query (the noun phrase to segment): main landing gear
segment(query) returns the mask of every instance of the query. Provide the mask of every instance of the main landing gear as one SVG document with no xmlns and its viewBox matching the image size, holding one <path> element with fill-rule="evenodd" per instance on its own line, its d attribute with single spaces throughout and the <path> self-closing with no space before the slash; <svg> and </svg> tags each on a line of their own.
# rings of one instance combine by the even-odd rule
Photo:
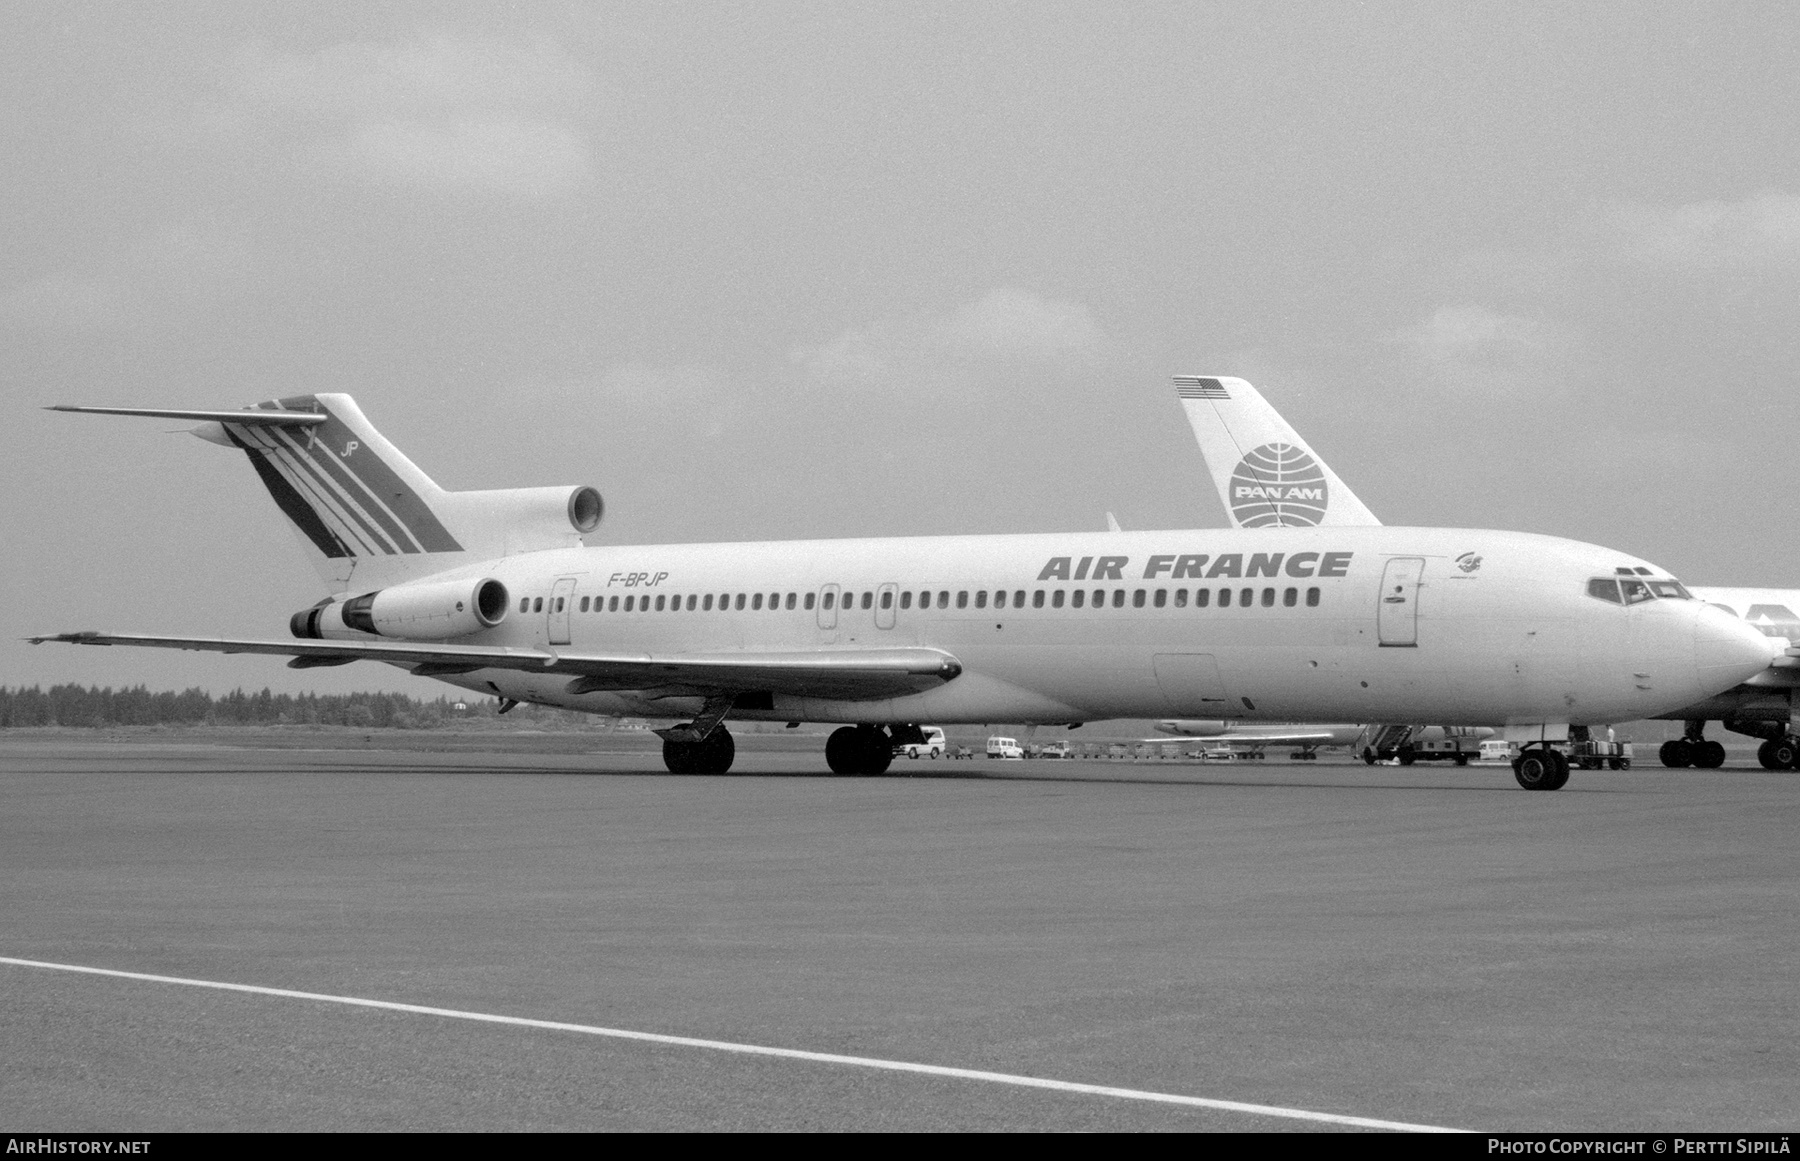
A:
<svg viewBox="0 0 1800 1161">
<path fill-rule="evenodd" d="M 735 696 L 709 697 L 694 722 L 654 731 L 663 738 L 663 759 L 670 773 L 689 775 L 722 775 L 729 771 L 735 756 L 735 742 L 721 719 L 734 706 Z"/>
<path fill-rule="evenodd" d="M 1692 720 L 1685 723 L 1684 738 L 1664 742 L 1659 750 L 1659 759 L 1665 767 L 1675 768 L 1692 767 L 1704 769 L 1716 769 L 1723 766 L 1726 756 L 1724 746 L 1717 741 L 1705 739 L 1703 733 L 1705 722 L 1701 720 Z"/>
<path fill-rule="evenodd" d="M 1567 782 L 1570 775 L 1570 766 L 1568 757 L 1553 747 L 1537 745 L 1523 749 L 1513 763 L 1515 777 L 1520 786 L 1527 790 L 1560 790 Z"/>
<path fill-rule="evenodd" d="M 1790 720 L 1724 720 L 1721 725 L 1732 732 L 1764 739 L 1757 752 L 1759 762 L 1766 770 L 1800 770 L 1800 739 L 1790 733 Z"/>
<path fill-rule="evenodd" d="M 876 725 L 843 726 L 828 737 L 826 748 L 826 759 L 831 770 L 840 775 L 854 775 L 873 776 L 885 773 L 891 764 L 894 741 L 887 732 Z"/>
<path fill-rule="evenodd" d="M 700 741 L 680 741 L 665 737 L 663 744 L 663 758 L 666 766 L 671 773 L 687 775 L 722 775 L 729 771 L 735 756 L 735 741 L 727 728 L 719 724 Z"/>
</svg>

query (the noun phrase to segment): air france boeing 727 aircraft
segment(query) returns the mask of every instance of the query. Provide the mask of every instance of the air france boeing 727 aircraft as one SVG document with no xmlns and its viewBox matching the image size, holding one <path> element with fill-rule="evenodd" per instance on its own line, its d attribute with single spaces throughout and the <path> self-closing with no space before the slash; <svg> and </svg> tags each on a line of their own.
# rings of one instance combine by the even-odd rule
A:
<svg viewBox="0 0 1800 1161">
<path fill-rule="evenodd" d="M 1177 376 L 1176 389 L 1234 528 L 1332 527 L 1337 528 L 1379 527 L 1380 521 L 1253 386 L 1242 379 Z M 1613 577 L 1595 577 L 1588 594 L 1601 601 L 1631 606 L 1675 595 L 1693 597 L 1741 618 L 1774 641 L 1772 665 L 1741 685 L 1697 703 L 1651 716 L 1684 721 L 1685 738 L 1663 743 L 1660 756 L 1665 765 L 1719 767 L 1726 757 L 1723 746 L 1702 736 L 1706 719 L 1721 720 L 1728 730 L 1765 739 L 1757 755 L 1767 769 L 1800 769 L 1800 616 L 1800 590 L 1713 587 L 1685 589 L 1640 566 L 1620 566 Z"/>
<path fill-rule="evenodd" d="M 1592 583 L 1628 573 L 1679 590 L 1659 569 L 1614 550 L 1557 538 L 1497 531 L 1376 527 L 1158 531 L 583 547 L 602 519 L 601 496 L 587 486 L 446 493 L 377 432 L 347 394 L 290 397 L 241 411 L 65 407 L 61 409 L 199 420 L 197 435 L 243 452 L 308 551 L 331 596 L 291 617 L 292 638 L 243 640 L 88 631 L 33 638 L 96 646 L 129 645 L 289 656 L 295 668 L 379 660 L 480 693 L 592 712 L 692 719 L 661 732 L 670 771 L 723 774 L 735 753 L 724 719 L 842 723 L 825 748 L 837 773 L 882 773 L 895 744 L 917 739 L 920 723 L 1075 723 L 1104 718 L 1177 716 L 1255 720 L 1510 722 L 1552 736 L 1568 722 L 1601 723 L 1651 716 L 1729 688 L 1769 664 L 1766 638 L 1699 600 L 1659 600 L 1629 606 L 1592 599 Z M 1567 761 L 1540 745 L 1518 772 L 1526 788 L 1555 789 L 1567 779 Z"/>
</svg>

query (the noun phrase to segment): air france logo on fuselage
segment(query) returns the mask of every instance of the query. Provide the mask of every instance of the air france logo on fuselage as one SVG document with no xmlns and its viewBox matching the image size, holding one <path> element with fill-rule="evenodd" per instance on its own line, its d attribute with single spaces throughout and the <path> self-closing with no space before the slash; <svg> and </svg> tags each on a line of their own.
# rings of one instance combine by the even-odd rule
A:
<svg viewBox="0 0 1800 1161">
<path fill-rule="evenodd" d="M 1152 580 L 1165 578 L 1169 580 L 1266 577 L 1331 578 L 1347 576 L 1354 552 L 1267 553 L 1181 554 L 1154 554 L 1148 557 L 1136 579 Z M 1126 580 L 1131 557 L 1115 556 L 1052 557 L 1040 571 L 1037 580 L 1087 581 Z"/>
<path fill-rule="evenodd" d="M 1324 472 L 1315 459 L 1304 450 L 1288 443 L 1276 442 L 1260 446 L 1245 455 L 1231 475 L 1230 504 L 1233 516 L 1243 527 L 1308 527 L 1318 525 L 1325 515 L 1329 500 Z"/>
</svg>

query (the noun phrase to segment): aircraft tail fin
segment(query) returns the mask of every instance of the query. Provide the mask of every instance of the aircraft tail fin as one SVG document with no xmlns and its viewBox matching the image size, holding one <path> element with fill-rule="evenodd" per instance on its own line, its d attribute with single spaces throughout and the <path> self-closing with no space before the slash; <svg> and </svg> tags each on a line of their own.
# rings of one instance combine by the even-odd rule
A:
<svg viewBox="0 0 1800 1161">
<path fill-rule="evenodd" d="M 576 545 L 599 524 L 604 505 L 595 489 L 559 487 L 449 492 L 440 487 L 376 429 L 348 394 L 326 393 L 288 397 L 239 411 L 58 406 L 54 410 L 201 420 L 193 433 L 210 442 L 243 450 L 264 486 L 293 527 L 320 577 L 335 589 L 378 588 L 510 553 Z"/>
<path fill-rule="evenodd" d="M 1377 526 L 1381 523 L 1251 384 L 1237 377 L 1174 376 L 1175 387 L 1233 527 Z"/>
</svg>

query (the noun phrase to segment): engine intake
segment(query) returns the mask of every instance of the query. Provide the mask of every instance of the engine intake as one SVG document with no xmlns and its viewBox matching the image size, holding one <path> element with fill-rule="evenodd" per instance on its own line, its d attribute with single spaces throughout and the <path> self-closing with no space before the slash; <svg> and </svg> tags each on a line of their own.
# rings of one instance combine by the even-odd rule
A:
<svg viewBox="0 0 1800 1161">
<path fill-rule="evenodd" d="M 504 583 L 492 578 L 430 582 L 403 585 L 357 596 L 339 604 L 328 602 L 294 615 L 289 624 L 294 637 L 314 639 L 343 636 L 346 630 L 410 640 L 442 640 L 465 636 L 503 622 L 511 599 Z"/>
</svg>

